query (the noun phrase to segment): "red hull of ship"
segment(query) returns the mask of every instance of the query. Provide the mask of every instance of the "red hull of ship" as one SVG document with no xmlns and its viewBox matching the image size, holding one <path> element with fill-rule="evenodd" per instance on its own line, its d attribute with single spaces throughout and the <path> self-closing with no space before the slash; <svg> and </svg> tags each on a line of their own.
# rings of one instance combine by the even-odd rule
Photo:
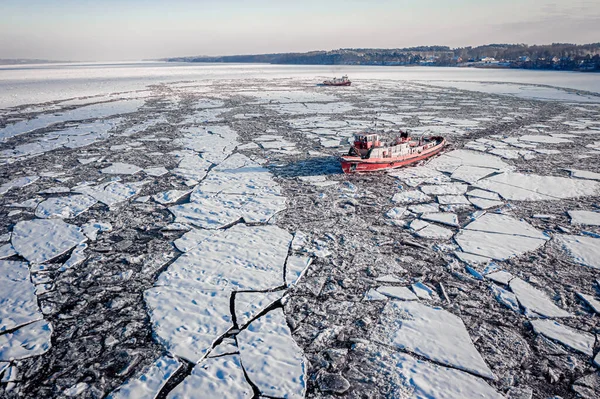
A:
<svg viewBox="0 0 600 399">
<path fill-rule="evenodd" d="M 397 158 L 385 158 L 363 159 L 359 157 L 347 156 L 341 157 L 341 165 L 344 173 L 352 173 L 369 172 L 400 168 L 428 158 L 437 154 L 440 152 L 446 143 L 444 139 L 441 143 L 423 153 Z"/>
</svg>

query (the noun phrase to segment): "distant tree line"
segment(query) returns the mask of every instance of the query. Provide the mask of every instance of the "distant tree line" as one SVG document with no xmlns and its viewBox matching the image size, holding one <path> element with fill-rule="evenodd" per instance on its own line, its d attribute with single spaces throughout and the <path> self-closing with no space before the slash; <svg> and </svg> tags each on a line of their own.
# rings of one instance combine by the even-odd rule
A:
<svg viewBox="0 0 600 399">
<path fill-rule="evenodd" d="M 173 62 L 238 63 L 260 63 L 310 65 L 415 65 L 438 66 L 466 66 L 486 68 L 511 68 L 569 70 L 574 71 L 600 71 L 600 43 L 579 45 L 562 43 L 555 43 L 548 45 L 502 44 L 492 44 L 474 47 L 451 48 L 446 46 L 426 46 L 392 49 L 341 49 L 329 51 L 315 51 L 304 53 L 287 53 L 225 56 L 212 57 L 208 56 L 182 57 L 169 58 L 164 60 Z"/>
</svg>

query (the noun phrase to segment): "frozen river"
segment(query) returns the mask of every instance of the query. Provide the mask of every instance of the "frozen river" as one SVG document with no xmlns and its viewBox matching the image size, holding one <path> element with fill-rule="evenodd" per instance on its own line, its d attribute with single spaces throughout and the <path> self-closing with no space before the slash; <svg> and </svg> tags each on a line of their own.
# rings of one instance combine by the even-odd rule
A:
<svg viewBox="0 0 600 399">
<path fill-rule="evenodd" d="M 600 93 L 600 75 L 591 73 L 490 69 L 421 67 L 325 66 L 268 65 L 262 64 L 208 64 L 145 62 L 129 63 L 90 63 L 11 66 L 0 66 L 0 108 L 86 96 L 91 96 L 146 89 L 149 85 L 174 82 L 252 79 L 272 79 L 293 78 L 314 79 L 315 83 L 327 78 L 347 74 L 354 80 L 370 81 L 377 80 L 413 81 L 445 84 L 454 87 L 488 91 L 490 85 L 477 85 L 472 82 L 515 83 L 519 84 L 551 86 Z M 522 88 L 512 87 L 511 92 L 518 95 L 527 95 Z"/>
<path fill-rule="evenodd" d="M 596 399 L 599 390 L 600 236 L 600 91 L 597 74 L 440 68 L 353 67 L 124 63 L 0 67 L 0 398 L 22 398 L 249 398 L 530 398 Z M 397 138 L 399 128 L 415 136 L 444 136 L 450 144 L 440 155 L 411 167 L 364 175 L 343 175 L 337 157 L 347 152 L 356 132 L 374 129 L 385 140 Z M 356 82 L 350 87 L 335 88 L 316 85 L 325 78 L 346 73 Z"/>
</svg>

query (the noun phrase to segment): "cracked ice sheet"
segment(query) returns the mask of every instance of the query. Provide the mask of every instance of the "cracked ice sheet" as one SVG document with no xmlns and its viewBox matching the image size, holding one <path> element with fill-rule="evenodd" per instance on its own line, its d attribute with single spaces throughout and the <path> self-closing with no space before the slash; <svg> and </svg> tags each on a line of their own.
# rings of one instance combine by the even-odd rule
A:
<svg viewBox="0 0 600 399">
<path fill-rule="evenodd" d="M 284 291 L 276 291 L 272 292 L 238 292 L 235 297 L 235 306 L 236 320 L 239 326 L 243 326 L 259 314 L 263 310 L 276 301 L 282 298 Z"/>
<path fill-rule="evenodd" d="M 572 316 L 570 313 L 558 307 L 541 291 L 517 277 L 512 279 L 509 283 L 510 288 L 517 298 L 522 307 L 526 309 L 527 313 L 533 316 L 539 315 L 545 317 L 568 317 Z"/>
<path fill-rule="evenodd" d="M 5 139 L 46 127 L 59 122 L 93 119 L 100 119 L 115 115 L 134 112 L 146 101 L 142 99 L 131 99 L 90 105 L 77 108 L 73 110 L 39 116 L 33 119 L 26 120 L 12 124 L 0 130 L 0 139 Z"/>
<path fill-rule="evenodd" d="M 465 194 L 469 186 L 465 184 L 455 183 L 448 183 L 450 184 L 428 185 L 422 186 L 421 189 L 425 194 L 434 195 L 443 195 L 447 194 L 458 195 Z"/>
<path fill-rule="evenodd" d="M 13 329 L 28 323 L 42 319 L 43 316 L 39 309 L 35 292 L 35 287 L 31 282 L 29 268 L 26 262 L 10 261 L 0 261 L 0 332 Z"/>
<path fill-rule="evenodd" d="M 85 242 L 87 238 L 78 226 L 65 223 L 61 220 L 51 219 L 46 220 L 40 219 L 36 219 L 28 221 L 20 221 L 13 229 L 11 240 L 13 246 L 17 252 L 31 263 L 44 263 L 68 251 L 79 244 Z"/>
<path fill-rule="evenodd" d="M 80 186 L 75 188 L 71 191 L 88 195 L 110 207 L 126 200 L 138 194 L 147 181 L 124 183 L 125 184 L 113 180 L 113 182 L 104 183 L 96 186 Z"/>
<path fill-rule="evenodd" d="M 156 285 L 163 286 L 179 287 L 183 289 L 192 288 L 204 289 L 227 288 L 238 290 L 267 290 L 283 285 L 283 269 L 292 237 L 288 232 L 276 226 L 248 226 L 239 224 L 223 232 L 206 238 L 194 249 L 182 255 L 159 276 Z"/>
<path fill-rule="evenodd" d="M 214 197 L 206 197 L 201 200 L 196 197 L 194 202 L 170 207 L 169 211 L 175 215 L 178 221 L 192 224 L 199 227 L 207 229 L 218 229 L 242 219 L 247 223 L 268 223 L 273 216 L 286 208 L 286 198 L 281 196 L 271 195 L 254 196 L 250 195 L 222 195 Z"/>
<path fill-rule="evenodd" d="M 156 398 L 169 379 L 180 369 L 182 365 L 177 359 L 167 356 L 163 356 L 149 366 L 145 368 L 142 373 L 138 378 L 129 380 L 108 396 L 107 399 L 152 399 Z"/>
<path fill-rule="evenodd" d="M 399 193 L 394 194 L 392 201 L 400 204 L 419 203 L 426 202 L 431 200 L 431 197 L 418 190 L 412 190 L 410 191 L 403 191 Z"/>
<path fill-rule="evenodd" d="M 274 181 L 273 177 L 269 170 L 240 153 L 236 153 L 214 168 L 211 171 L 204 181 L 193 191 L 191 202 L 201 202 L 203 197 L 207 194 L 231 194 L 262 195 L 266 194 L 275 195 L 281 195 L 281 189 L 278 183 Z"/>
<path fill-rule="evenodd" d="M 157 203 L 165 205 L 174 203 L 178 201 L 187 195 L 192 191 L 190 190 L 171 190 L 163 192 L 153 195 L 152 197 Z"/>
<path fill-rule="evenodd" d="M 600 181 L 600 173 L 593 172 L 584 170 L 568 169 L 567 169 L 570 173 L 572 177 L 577 178 L 583 179 Z"/>
<path fill-rule="evenodd" d="M 434 159 L 426 165 L 428 168 L 432 168 L 442 172 L 454 173 L 456 171 L 462 166 L 471 166 L 487 168 L 497 171 L 511 170 L 512 167 L 494 155 L 484 154 L 474 151 L 464 150 L 456 150 L 444 154 Z"/>
<path fill-rule="evenodd" d="M 158 286 L 144 292 L 144 297 L 151 320 L 154 333 L 159 341 L 170 353 L 196 363 L 210 350 L 214 341 L 232 327 L 232 321 L 230 315 L 230 293 L 219 289 L 209 289 L 205 290 L 188 288 L 182 289 L 180 287 Z"/>
<path fill-rule="evenodd" d="M 573 259 L 576 263 L 593 268 L 600 269 L 600 239 L 587 236 L 565 235 L 560 235 L 556 237 L 558 242 Z"/>
<path fill-rule="evenodd" d="M 191 374 L 185 378 L 182 382 L 171 391 L 167 397 L 169 399 L 192 399 L 201 397 L 208 399 L 219 399 L 223 398 L 234 399 L 249 399 L 253 397 L 253 391 L 251 386 L 247 383 L 241 363 L 240 356 L 235 354 L 216 358 L 208 358 L 204 359 L 192 369 Z"/>
<path fill-rule="evenodd" d="M 549 238 L 526 222 L 518 220 L 506 215 L 494 214 L 489 213 L 482 216 L 469 224 L 455 236 L 455 240 L 464 252 L 470 253 L 498 260 L 502 260 L 534 250 L 544 245 Z"/>
<path fill-rule="evenodd" d="M 561 177 L 549 176 L 529 175 L 513 172 L 507 172 L 481 180 L 475 184 L 476 187 L 495 192 L 501 195 L 504 199 L 520 201 L 535 201 L 564 199 L 598 195 L 600 192 L 600 183 L 588 180 L 574 179 Z"/>
<path fill-rule="evenodd" d="M 77 216 L 84 212 L 98 202 L 92 197 L 85 195 L 73 195 L 71 196 L 50 198 L 40 203 L 35 210 L 35 215 L 40 218 L 65 218 L 69 219 Z"/>
<path fill-rule="evenodd" d="M 51 337 L 53 329 L 51 324 L 43 319 L 24 326 L 13 332 L 0 335 L 0 361 L 9 361 L 15 359 L 22 359 L 34 356 L 38 356 L 48 351 L 51 346 Z"/>
<path fill-rule="evenodd" d="M 238 144 L 237 140 L 238 136 L 236 132 L 228 126 L 206 126 L 208 127 L 189 128 L 183 130 L 184 137 L 175 140 L 175 144 L 182 146 L 185 149 L 201 153 L 202 158 L 211 163 L 221 163 L 230 155 Z"/>
<path fill-rule="evenodd" d="M 373 334 L 373 339 L 385 345 L 391 345 L 425 357 L 434 361 L 459 369 L 471 372 L 487 378 L 496 378 L 474 346 L 466 329 L 461 319 L 443 309 L 432 307 L 413 301 L 392 301 L 387 303 L 382 312 L 378 329 Z"/>
<path fill-rule="evenodd" d="M 535 332 L 553 340 L 557 341 L 570 348 L 589 356 L 593 356 L 593 351 L 595 340 L 595 336 L 586 332 L 576 330 L 567 326 L 562 325 L 553 320 L 541 319 L 539 320 L 532 320 L 531 323 Z"/>
<path fill-rule="evenodd" d="M 282 309 L 278 307 L 250 324 L 247 329 L 241 331 L 237 336 L 242 364 L 249 378 L 258 388 L 263 395 L 295 399 L 304 398 L 306 390 L 306 367 L 303 353 L 292 337 Z"/>
</svg>

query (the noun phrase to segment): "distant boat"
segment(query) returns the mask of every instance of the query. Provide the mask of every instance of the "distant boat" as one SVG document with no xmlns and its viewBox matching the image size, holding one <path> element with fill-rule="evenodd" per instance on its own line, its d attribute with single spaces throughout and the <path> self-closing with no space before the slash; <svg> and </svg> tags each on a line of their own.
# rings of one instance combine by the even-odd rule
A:
<svg viewBox="0 0 600 399">
<path fill-rule="evenodd" d="M 345 75 L 340 78 L 334 78 L 331 80 L 327 80 L 323 82 L 323 85 L 330 86 L 350 86 L 352 82 L 349 80 L 347 75 Z"/>
<path fill-rule="evenodd" d="M 355 135 L 354 143 L 347 155 L 341 157 L 340 161 L 344 173 L 349 173 L 366 172 L 393 169 L 405 166 L 433 156 L 440 152 L 446 144 L 446 140 L 442 137 L 433 137 L 417 140 L 419 141 L 412 140 L 406 132 L 401 132 L 401 136 L 397 138 L 393 144 L 386 145 L 381 143 L 378 134 L 359 134 Z"/>
</svg>

